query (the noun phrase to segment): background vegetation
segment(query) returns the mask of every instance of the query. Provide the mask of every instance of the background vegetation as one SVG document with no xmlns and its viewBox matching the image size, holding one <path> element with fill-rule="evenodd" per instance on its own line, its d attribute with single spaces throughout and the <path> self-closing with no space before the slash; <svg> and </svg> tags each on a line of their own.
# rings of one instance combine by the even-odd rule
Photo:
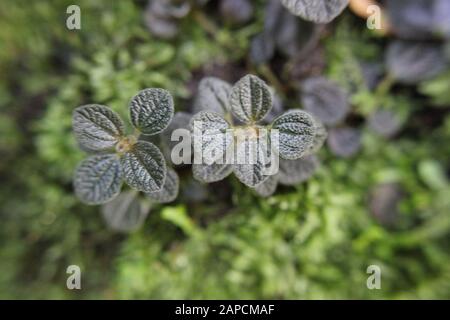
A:
<svg viewBox="0 0 450 320">
<path fill-rule="evenodd" d="M 65 26 L 66 8 L 74 1 L 7 1 L 0 2 L 0 298 L 69 298 L 73 299 L 126 298 L 273 298 L 277 299 L 342 298 L 376 299 L 381 298 L 450 298 L 450 186 L 449 182 L 450 128 L 450 72 L 416 85 L 391 84 L 383 90 L 369 90 L 360 64 L 382 62 L 388 38 L 369 31 L 362 20 L 348 10 L 326 28 L 315 51 L 308 59 L 296 62 L 297 74 L 285 75 L 279 69 L 286 59 L 279 54 L 262 67 L 255 66 L 249 57 L 251 39 L 263 29 L 264 1 L 254 1 L 254 17 L 242 26 L 229 23 L 218 13 L 216 1 L 180 20 L 180 33 L 172 40 L 162 40 L 152 36 L 143 21 L 146 1 L 77 1 L 82 13 L 82 30 L 69 31 Z M 178 170 L 182 179 L 180 195 L 174 204 L 153 206 L 142 228 L 129 235 L 108 230 L 98 207 L 83 206 L 74 196 L 72 189 L 72 171 L 84 155 L 77 147 L 71 129 L 71 114 L 75 107 L 92 102 L 109 105 L 126 119 L 128 98 L 145 87 L 163 87 L 175 95 L 177 111 L 189 110 L 199 81 L 206 74 L 234 82 L 247 73 L 255 73 L 273 84 L 274 75 L 282 86 L 310 75 L 324 74 L 352 92 L 352 113 L 346 122 L 362 130 L 361 148 L 353 157 L 337 157 L 326 147 L 320 151 L 321 167 L 309 181 L 295 187 L 280 187 L 274 196 L 264 199 L 242 185 L 233 177 L 213 185 L 202 185 L 192 180 L 189 167 Z M 368 117 L 378 106 L 381 94 L 383 103 L 402 116 L 402 128 L 392 139 L 376 134 L 367 124 Z M 73 263 L 82 268 L 82 291 L 66 290 L 66 267 Z M 382 267 L 382 290 L 368 290 L 366 269 L 371 263 Z M 283 103 L 288 107 L 301 107 L 295 90 L 287 89 Z"/>
</svg>

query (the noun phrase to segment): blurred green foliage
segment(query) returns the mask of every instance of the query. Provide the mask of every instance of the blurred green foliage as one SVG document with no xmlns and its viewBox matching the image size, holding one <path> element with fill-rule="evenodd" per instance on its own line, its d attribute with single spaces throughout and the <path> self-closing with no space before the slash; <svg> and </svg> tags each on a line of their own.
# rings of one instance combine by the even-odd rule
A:
<svg viewBox="0 0 450 320">
<path fill-rule="evenodd" d="M 338 20 L 334 34 L 323 39 L 329 76 L 351 91 L 354 111 L 362 120 L 380 105 L 394 109 L 403 115 L 405 127 L 395 140 L 387 140 L 364 128 L 362 152 L 350 159 L 338 159 L 326 150 L 321 151 L 322 168 L 310 181 L 294 188 L 285 188 L 269 199 L 261 199 L 233 179 L 217 186 L 233 190 L 226 202 L 216 193 L 210 192 L 204 202 L 179 201 L 173 204 L 153 208 L 143 228 L 129 235 L 118 234 L 108 230 L 100 215 L 100 208 L 84 206 L 72 194 L 71 180 L 73 169 L 83 155 L 76 147 L 71 131 L 71 113 L 75 107 L 90 102 L 106 104 L 125 116 L 128 98 L 144 87 L 164 87 L 174 95 L 178 110 L 188 109 L 196 73 L 211 66 L 228 64 L 245 65 L 250 38 L 262 27 L 261 8 L 253 22 L 241 28 L 221 27 L 215 42 L 192 15 L 183 20 L 182 33 L 172 42 L 154 39 L 145 28 L 142 19 L 144 1 L 78 1 L 82 14 L 82 30 L 69 32 L 65 26 L 67 1 L 11 1 L 0 2 L 0 177 L 1 226 L 0 231 L 0 298 L 287 298 L 292 299 L 321 298 L 450 298 L 450 184 L 448 180 L 450 147 L 450 116 L 444 107 L 449 105 L 449 73 L 420 85 L 420 96 L 410 87 L 390 87 L 384 92 L 372 93 L 363 83 L 359 60 L 375 61 L 382 55 L 383 40 L 356 26 L 349 14 Z M 369 213 L 368 198 L 376 184 L 397 182 L 404 192 L 395 226 L 383 226 Z M 66 267 L 73 263 L 82 268 L 82 291 L 66 290 Z M 382 267 L 382 290 L 368 290 L 366 269 L 371 263 Z"/>
</svg>

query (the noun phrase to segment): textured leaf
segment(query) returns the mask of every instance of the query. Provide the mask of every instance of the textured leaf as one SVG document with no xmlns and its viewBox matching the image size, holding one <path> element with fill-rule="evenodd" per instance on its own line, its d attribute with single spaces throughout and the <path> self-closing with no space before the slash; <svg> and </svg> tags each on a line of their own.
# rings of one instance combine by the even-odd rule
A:
<svg viewBox="0 0 450 320">
<path fill-rule="evenodd" d="M 264 81 L 253 75 L 247 75 L 241 79 L 234 85 L 230 96 L 231 110 L 234 115 L 241 121 L 247 123 L 253 123 L 262 120 L 272 107 L 272 96 L 269 88 Z"/>
<path fill-rule="evenodd" d="M 101 204 L 109 201 L 119 194 L 122 184 L 122 172 L 119 160 L 116 155 L 106 154 L 108 155 L 94 155 L 82 161 L 75 171 L 74 180 L 74 189 L 77 196 L 80 200 L 87 204 Z"/>
<path fill-rule="evenodd" d="M 214 163 L 210 165 L 202 164 L 192 164 L 193 177 L 197 180 L 201 182 L 209 183 L 216 182 L 222 180 L 228 176 L 232 172 L 233 168 L 230 164 L 222 164 Z"/>
<path fill-rule="evenodd" d="M 250 187 L 255 187 L 270 177 L 263 174 L 265 166 L 262 162 L 258 162 L 255 164 L 233 164 L 233 171 L 238 179 L 244 184 Z"/>
<path fill-rule="evenodd" d="M 228 83 L 220 79 L 212 77 L 207 77 L 202 79 L 199 85 L 198 92 L 195 100 L 194 107 L 194 114 L 203 111 L 210 111 L 215 112 L 221 115 L 224 115 L 230 111 L 229 100 L 232 86 Z"/>
<path fill-rule="evenodd" d="M 433 44 L 426 42 L 422 42 L 399 40 L 395 40 L 389 46 L 386 55 L 386 63 L 389 72 L 397 81 L 408 84 L 412 84 L 432 78 L 446 69 L 446 61 L 442 45 L 438 44 Z"/>
<path fill-rule="evenodd" d="M 305 80 L 302 85 L 301 101 L 305 109 L 322 122 L 327 125 L 333 125 L 343 120 L 349 111 L 349 103 L 347 94 L 344 90 L 333 82 L 322 77 L 315 77 Z"/>
<path fill-rule="evenodd" d="M 306 153 L 308 155 L 314 154 L 314 153 L 318 152 L 323 145 L 327 138 L 328 134 L 326 129 L 323 124 L 319 121 L 315 119 L 315 124 L 314 129 L 315 127 L 315 132 L 313 142 L 310 147 Z"/>
<path fill-rule="evenodd" d="M 102 206 L 101 210 L 103 218 L 110 229 L 122 232 L 129 232 L 138 229 L 143 223 L 149 212 L 149 206 L 142 203 L 137 197 L 137 191 L 128 191 L 119 195 L 110 202 Z"/>
<path fill-rule="evenodd" d="M 198 155 L 202 155 L 202 164 L 211 164 L 222 157 L 225 152 L 232 142 L 233 137 L 231 134 L 227 134 L 227 129 L 229 129 L 229 125 L 219 114 L 207 111 L 197 113 L 191 120 L 190 125 L 192 136 L 192 140 L 194 147 L 194 152 Z"/>
<path fill-rule="evenodd" d="M 233 163 L 233 170 L 238 179 L 247 186 L 254 187 L 266 180 L 270 176 L 266 175 L 271 159 L 269 156 L 270 147 L 266 144 L 261 143 L 259 139 L 255 139 L 251 133 L 251 130 L 246 130 L 242 129 L 242 133 L 237 133 L 240 137 L 236 144 L 235 157 Z"/>
<path fill-rule="evenodd" d="M 279 129 L 279 134 L 278 151 L 280 156 L 285 159 L 293 160 L 302 157 L 310 149 L 313 144 L 315 135 L 315 121 L 311 115 L 301 110 L 291 110 L 274 120 L 272 127 L 274 129 Z"/>
<path fill-rule="evenodd" d="M 298 184 L 303 182 L 309 179 L 313 175 L 317 168 L 319 164 L 317 157 L 313 155 L 307 156 L 296 160 L 288 160 L 280 159 L 280 169 L 278 174 L 279 180 L 281 184 L 290 186 Z"/>
<path fill-rule="evenodd" d="M 282 4 L 287 8 L 295 15 L 299 16 L 304 19 L 310 21 L 317 23 L 329 23 L 341 13 L 349 3 L 349 0 L 281 0 Z"/>
<path fill-rule="evenodd" d="M 172 97 L 168 91 L 161 89 L 150 88 L 141 91 L 130 100 L 130 115 L 132 124 L 144 134 L 151 135 L 156 134 L 164 130 L 169 125 L 174 113 L 174 105 Z"/>
<path fill-rule="evenodd" d="M 257 194 L 263 197 L 268 197 L 274 194 L 277 188 L 278 184 L 278 175 L 273 175 L 268 177 L 265 181 L 261 183 L 254 188 Z"/>
<path fill-rule="evenodd" d="M 81 148 L 87 151 L 102 151 L 113 148 L 120 138 L 124 133 L 124 125 L 118 114 L 107 107 L 102 105 L 91 104 L 76 108 L 73 112 L 72 123 L 75 136 Z"/>
<path fill-rule="evenodd" d="M 168 168 L 167 170 L 165 182 L 161 190 L 149 193 L 146 193 L 150 198 L 159 203 L 168 203 L 173 201 L 177 198 L 179 190 L 179 178 L 177 173 L 172 168 Z"/>
<path fill-rule="evenodd" d="M 158 148 L 150 142 L 142 141 L 138 141 L 132 148 L 132 149 L 124 154 L 121 159 L 121 162 L 124 174 L 124 179 L 131 187 L 144 192 L 150 192 L 159 191 L 164 184 L 166 176 L 166 164 L 162 154 Z"/>
<path fill-rule="evenodd" d="M 328 138 L 327 143 L 330 149 L 335 155 L 346 158 L 346 157 L 350 157 L 358 152 L 361 146 L 361 134 L 359 130 L 351 128 L 341 127 L 343 128 L 334 128 L 330 130 Z"/>
</svg>

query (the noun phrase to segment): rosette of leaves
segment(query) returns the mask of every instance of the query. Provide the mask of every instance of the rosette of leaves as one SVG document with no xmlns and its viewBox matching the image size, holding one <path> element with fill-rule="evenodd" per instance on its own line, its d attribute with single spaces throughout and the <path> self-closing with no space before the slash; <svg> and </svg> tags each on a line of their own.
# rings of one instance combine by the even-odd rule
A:
<svg viewBox="0 0 450 320">
<path fill-rule="evenodd" d="M 140 135 L 147 136 L 156 135 L 164 130 L 170 124 L 174 111 L 173 97 L 165 89 L 150 88 L 141 91 L 130 100 L 129 107 L 131 122 L 137 134 L 126 136 L 124 123 L 118 114 L 106 106 L 95 104 L 86 105 L 76 108 L 73 113 L 73 127 L 74 133 L 80 147 L 92 155 L 80 163 L 74 174 L 74 186 L 75 192 L 79 199 L 87 204 L 103 204 L 113 199 L 120 193 L 123 180 L 134 190 L 141 191 L 158 201 L 167 199 L 167 193 L 174 194 L 178 192 L 177 184 L 172 180 L 178 180 L 178 177 L 174 178 L 175 172 L 169 174 L 163 155 L 157 146 L 150 142 L 140 139 Z"/>
<path fill-rule="evenodd" d="M 317 23 L 328 23 L 335 19 L 349 4 L 349 0 L 280 0 L 281 2 L 291 13 L 304 19 L 310 21 Z"/>
<path fill-rule="evenodd" d="M 198 151 L 194 146 L 194 152 L 210 154 L 204 151 L 212 145 L 223 151 L 201 163 L 192 165 L 193 175 L 197 180 L 208 183 L 222 180 L 232 173 L 245 185 L 254 188 L 266 181 L 272 180 L 272 175 L 264 174 L 264 170 L 271 162 L 266 155 L 260 135 L 264 128 L 269 136 L 273 129 L 278 129 L 278 142 L 269 146 L 281 159 L 290 160 L 297 160 L 317 150 L 323 142 L 324 130 L 320 130 L 321 126 L 310 114 L 302 110 L 296 109 L 290 110 L 278 117 L 269 125 L 260 124 L 271 110 L 273 98 L 271 91 L 264 81 L 253 75 L 247 75 L 241 79 L 233 86 L 219 79 L 213 78 L 207 78 L 202 80 L 194 109 L 200 111 L 191 118 L 191 129 L 193 140 L 200 141 Z M 236 150 L 244 150 L 249 153 L 254 152 L 253 157 L 257 160 L 254 164 L 240 163 L 235 159 L 239 152 L 235 152 L 233 161 L 228 161 L 223 155 L 230 146 Z M 196 132 L 200 132 L 202 136 L 197 136 Z M 210 139 L 213 134 L 216 139 Z M 247 145 L 242 147 L 243 142 Z"/>
</svg>

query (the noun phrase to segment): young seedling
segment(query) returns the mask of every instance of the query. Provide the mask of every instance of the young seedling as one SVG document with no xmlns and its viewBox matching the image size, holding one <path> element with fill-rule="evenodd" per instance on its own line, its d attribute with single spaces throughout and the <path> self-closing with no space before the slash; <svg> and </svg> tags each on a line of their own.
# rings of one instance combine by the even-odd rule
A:
<svg viewBox="0 0 450 320">
<path fill-rule="evenodd" d="M 143 90 L 131 99 L 129 107 L 131 121 L 136 133 L 132 135 L 125 135 L 125 126 L 119 115 L 106 106 L 94 104 L 82 106 L 75 109 L 73 113 L 73 128 L 77 141 L 82 149 L 93 154 L 81 163 L 75 171 L 74 180 L 74 190 L 80 200 L 87 204 L 103 204 L 115 198 L 120 192 L 123 180 L 132 188 L 142 192 L 159 201 L 165 201 L 173 196 L 178 187 L 178 177 L 175 178 L 176 173 L 168 170 L 162 153 L 153 143 L 141 140 L 141 135 L 154 135 L 163 131 L 170 124 L 174 111 L 173 98 L 167 90 L 153 88 Z"/>
<path fill-rule="evenodd" d="M 240 150 L 245 153 L 245 160 L 249 155 L 258 160 L 254 163 L 240 163 L 236 161 L 228 161 L 223 152 L 218 152 L 215 157 L 203 158 L 205 162 L 193 164 L 193 174 L 196 179 L 208 183 L 218 181 L 223 179 L 233 172 L 240 181 L 246 185 L 253 188 L 268 180 L 274 174 L 266 175 L 264 171 L 270 161 L 265 157 L 268 150 L 263 146 L 262 133 L 267 132 L 278 131 L 278 143 L 271 145 L 275 151 L 282 159 L 293 160 L 299 159 L 311 153 L 321 146 L 326 135 L 323 127 L 307 112 L 297 109 L 291 110 L 278 117 L 269 125 L 260 124 L 271 109 L 273 100 L 271 91 L 264 81 L 253 75 L 246 75 L 233 86 L 221 80 L 214 78 L 204 78 L 199 85 L 199 93 L 194 108 L 198 112 L 191 120 L 191 129 L 193 140 L 200 140 L 199 148 L 194 148 L 194 152 L 210 155 L 206 150 L 212 148 L 226 151 L 231 145 L 234 150 Z M 240 157 L 237 151 L 235 156 Z"/>
</svg>

